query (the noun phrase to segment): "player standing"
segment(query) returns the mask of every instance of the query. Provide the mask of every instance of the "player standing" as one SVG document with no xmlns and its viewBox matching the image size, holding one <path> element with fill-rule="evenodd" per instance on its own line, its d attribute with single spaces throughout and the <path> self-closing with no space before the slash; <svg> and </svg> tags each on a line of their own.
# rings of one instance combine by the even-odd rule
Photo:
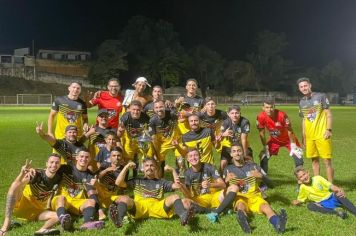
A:
<svg viewBox="0 0 356 236">
<path fill-rule="evenodd" d="M 333 182 L 334 172 L 331 161 L 332 155 L 332 145 L 331 141 L 332 131 L 332 114 L 330 109 L 329 102 L 324 93 L 316 93 L 311 90 L 312 86 L 308 78 L 300 78 L 297 82 L 300 92 L 305 96 L 300 100 L 299 107 L 300 115 L 303 119 L 302 128 L 303 126 L 303 141 L 306 153 L 306 158 L 311 158 L 314 176 L 319 175 L 320 171 L 319 159 L 322 158 L 324 162 L 326 169 L 327 178 L 329 182 Z"/>
</svg>

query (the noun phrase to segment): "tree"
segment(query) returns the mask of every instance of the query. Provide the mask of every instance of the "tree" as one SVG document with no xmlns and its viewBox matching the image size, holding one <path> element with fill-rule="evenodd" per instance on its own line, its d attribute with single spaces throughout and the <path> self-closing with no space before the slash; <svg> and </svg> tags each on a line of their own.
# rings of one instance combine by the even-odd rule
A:
<svg viewBox="0 0 356 236">
<path fill-rule="evenodd" d="M 243 61 L 234 60 L 229 62 L 228 62 L 224 69 L 224 73 L 225 83 L 221 83 L 224 87 L 221 89 L 229 94 L 233 94 L 237 91 L 249 90 L 253 88 L 256 83 L 255 72 L 253 67 L 251 63 Z"/>
<path fill-rule="evenodd" d="M 171 23 L 161 20 L 156 21 L 152 19 L 142 16 L 135 16 L 130 19 L 128 24 L 124 29 L 120 37 L 124 44 L 124 46 L 128 53 L 128 60 L 130 71 L 136 75 L 142 75 L 148 78 L 152 83 L 161 84 L 165 87 L 168 85 L 174 85 L 178 84 L 180 78 L 184 72 L 186 65 L 185 59 L 186 57 L 185 52 L 178 40 L 178 33 L 174 31 L 173 26 Z"/>
<path fill-rule="evenodd" d="M 104 86 L 110 78 L 114 77 L 119 78 L 120 72 L 125 71 L 128 69 L 127 63 L 125 58 L 126 54 L 123 50 L 122 43 L 118 40 L 106 40 L 98 47 L 97 52 L 97 60 L 93 64 L 89 71 L 88 77 L 91 83 L 95 85 L 99 85 Z"/>
<path fill-rule="evenodd" d="M 274 33 L 266 30 L 259 33 L 256 38 L 254 43 L 256 47 L 256 51 L 247 55 L 247 59 L 253 65 L 256 72 L 256 87 L 259 92 L 262 89 L 273 89 L 279 85 L 285 84 L 285 79 L 289 78 L 284 75 L 292 63 L 284 58 L 281 54 L 287 46 L 288 44 L 285 33 Z"/>
<path fill-rule="evenodd" d="M 222 56 L 216 52 L 202 45 L 199 45 L 191 51 L 190 56 L 190 75 L 198 81 L 201 88 L 203 98 L 206 97 L 206 91 L 209 86 L 214 87 L 219 85 L 223 79 L 223 70 L 224 60 Z"/>
<path fill-rule="evenodd" d="M 321 84 L 323 91 L 337 92 L 342 93 L 344 92 L 345 88 L 344 86 L 348 87 L 347 81 L 347 77 L 344 69 L 342 63 L 338 60 L 333 60 L 323 67 L 321 71 Z"/>
</svg>

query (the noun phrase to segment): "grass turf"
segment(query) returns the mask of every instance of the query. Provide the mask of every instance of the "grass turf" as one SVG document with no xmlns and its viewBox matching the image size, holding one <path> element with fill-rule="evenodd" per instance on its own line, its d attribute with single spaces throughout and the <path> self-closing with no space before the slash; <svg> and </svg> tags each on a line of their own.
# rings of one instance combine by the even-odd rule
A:
<svg viewBox="0 0 356 236">
<path fill-rule="evenodd" d="M 49 108 L 27 107 L 0 107 L 0 193 L 0 219 L 2 224 L 4 212 L 6 193 L 10 184 L 18 174 L 25 159 L 32 159 L 34 167 L 43 167 L 46 159 L 51 150 L 47 143 L 40 139 L 35 132 L 35 121 L 47 121 Z M 352 235 L 356 230 L 355 218 L 351 215 L 345 221 L 333 216 L 310 213 L 305 206 L 299 207 L 291 206 L 290 201 L 296 198 L 296 182 L 292 173 L 294 165 L 292 160 L 285 149 L 281 149 L 278 157 L 273 157 L 270 161 L 269 175 L 277 184 L 277 188 L 268 190 L 268 201 L 277 212 L 284 207 L 288 214 L 288 219 L 286 235 Z M 106 221 L 106 226 L 102 231 L 65 233 L 63 235 L 152 235 L 231 235 L 242 232 L 235 219 L 235 215 L 222 216 L 219 224 L 210 224 L 204 216 L 200 214 L 188 227 L 182 227 L 177 218 L 171 220 L 153 219 L 139 221 L 133 226 L 126 226 L 117 230 L 110 221 Z M 356 116 L 356 107 L 332 107 L 334 121 L 333 130 L 333 150 L 335 173 L 335 184 L 339 185 L 345 189 L 347 197 L 356 204 L 355 176 L 353 156 L 356 151 L 356 126 L 353 121 Z M 254 151 L 256 160 L 261 146 L 255 126 L 255 117 L 260 110 L 259 106 L 242 107 L 242 115 L 249 119 L 251 123 L 251 132 L 249 136 L 250 144 Z M 261 215 L 256 215 L 251 218 L 251 225 L 253 229 L 253 234 L 260 235 L 272 235 L 276 234 L 266 218 Z M 301 123 L 296 106 L 277 106 L 282 110 L 286 111 L 290 118 L 297 136 L 300 137 Z M 8 235 L 30 235 L 42 225 L 38 222 L 24 223 L 21 227 L 8 232 Z M 95 109 L 91 109 L 89 115 L 91 122 L 96 118 Z M 310 160 L 305 160 L 305 166 L 311 170 Z M 169 157 L 167 162 L 173 165 L 174 159 Z M 321 174 L 325 176 L 323 165 Z M 80 223 L 75 223 L 78 229 Z M 227 107 L 219 107 L 223 110 Z"/>
</svg>

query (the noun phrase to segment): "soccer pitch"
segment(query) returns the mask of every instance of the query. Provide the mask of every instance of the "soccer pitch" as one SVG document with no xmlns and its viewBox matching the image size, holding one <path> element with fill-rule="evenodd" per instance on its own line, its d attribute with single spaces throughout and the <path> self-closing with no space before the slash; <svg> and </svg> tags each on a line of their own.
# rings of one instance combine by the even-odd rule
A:
<svg viewBox="0 0 356 236">
<path fill-rule="evenodd" d="M 36 120 L 46 124 L 50 107 L 0 107 L 0 219 L 2 224 L 5 207 L 6 193 L 11 183 L 19 173 L 21 167 L 27 159 L 31 159 L 34 167 L 44 167 L 45 161 L 51 150 L 48 144 L 39 137 L 35 131 Z M 279 212 L 281 208 L 286 208 L 288 219 L 285 235 L 353 235 L 356 231 L 355 217 L 350 214 L 346 221 L 335 216 L 318 214 L 308 211 L 305 206 L 297 207 L 291 205 L 291 201 L 297 197 L 296 189 L 297 183 L 293 175 L 294 163 L 288 154 L 286 149 L 281 149 L 278 157 L 272 157 L 269 164 L 269 176 L 275 182 L 276 188 L 267 190 L 268 200 L 274 210 Z M 65 233 L 61 235 L 169 235 L 230 235 L 243 234 L 234 215 L 223 215 L 218 224 L 211 224 L 203 215 L 199 215 L 186 227 L 181 227 L 178 218 L 169 220 L 153 219 L 138 221 L 133 225 L 126 225 L 120 229 L 115 228 L 111 222 L 107 221 L 104 229 L 100 231 Z M 356 107 L 341 107 L 331 107 L 333 115 L 333 163 L 335 170 L 335 184 L 344 188 L 346 195 L 352 202 L 356 204 L 356 174 L 354 169 L 355 163 L 353 159 L 356 152 Z M 258 154 L 262 147 L 259 140 L 255 122 L 256 117 L 261 108 L 260 106 L 242 107 L 242 115 L 250 120 L 251 126 L 251 132 L 249 136 L 250 144 L 254 152 L 254 159 L 258 160 Z M 254 235 L 276 235 L 274 230 L 264 215 L 256 215 L 250 219 Z M 298 106 L 277 106 L 277 108 L 287 112 L 299 141 L 301 138 L 301 120 L 298 116 Z M 41 223 L 27 223 L 7 233 L 7 235 L 31 235 L 40 227 Z M 89 110 L 89 117 L 92 124 L 95 119 L 97 110 L 94 108 Z M 311 171 L 311 160 L 305 160 L 305 167 Z M 175 159 L 168 157 L 168 163 L 173 165 Z M 321 162 L 322 175 L 325 176 L 324 167 Z M 216 164 L 220 157 L 215 156 Z M 77 229 L 81 223 L 75 223 Z M 227 107 L 219 107 L 224 110 Z"/>
</svg>

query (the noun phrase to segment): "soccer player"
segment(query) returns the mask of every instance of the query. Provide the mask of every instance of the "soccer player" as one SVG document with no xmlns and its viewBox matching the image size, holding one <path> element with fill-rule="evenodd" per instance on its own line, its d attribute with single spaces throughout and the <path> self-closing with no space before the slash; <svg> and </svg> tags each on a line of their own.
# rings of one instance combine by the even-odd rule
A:
<svg viewBox="0 0 356 236">
<path fill-rule="evenodd" d="M 213 132 L 210 128 L 204 128 L 200 127 L 200 120 L 198 114 L 191 114 L 188 118 L 188 122 L 190 127 L 190 131 L 182 135 L 182 146 L 176 145 L 177 150 L 184 156 L 186 156 L 187 150 L 190 148 L 195 148 L 199 151 L 201 158 L 201 162 L 208 163 L 214 165 L 213 152 L 213 146 L 218 145 L 215 141 L 215 136 Z"/>
<path fill-rule="evenodd" d="M 206 127 L 211 129 L 213 130 L 215 135 L 217 136 L 220 132 L 221 125 L 223 121 L 224 120 L 228 118 L 227 113 L 221 110 L 217 109 L 216 108 L 216 104 L 212 97 L 206 97 L 204 101 L 205 103 L 204 107 L 200 113 L 198 113 L 200 118 L 200 123 L 202 127 Z"/>
<path fill-rule="evenodd" d="M 241 115 L 241 107 L 237 105 L 233 105 L 228 108 L 228 118 L 222 122 L 221 131 L 220 137 L 216 138 L 218 139 L 222 138 L 221 144 L 222 148 L 220 167 L 222 172 L 227 165 L 231 163 L 230 148 L 233 143 L 240 143 L 243 148 L 245 157 L 252 160 L 252 150 L 249 146 L 248 139 L 248 135 L 250 131 L 250 124 L 249 120 L 242 116 Z"/>
<path fill-rule="evenodd" d="M 173 182 L 157 178 L 157 164 L 155 160 L 151 158 L 145 158 L 143 161 L 144 178 L 136 178 L 125 181 L 125 177 L 129 169 L 135 168 L 135 164 L 131 161 L 125 166 L 116 180 L 116 185 L 120 187 L 131 187 L 134 191 L 134 199 L 127 197 L 120 198 L 118 203 L 111 207 L 110 208 L 110 216 L 116 226 L 121 228 L 123 218 L 127 213 L 131 214 L 135 219 L 139 219 L 152 217 L 157 218 L 170 218 L 175 214 L 179 216 L 182 225 L 186 225 L 190 219 L 194 214 L 194 209 L 190 207 L 185 208 L 182 201 L 178 195 L 174 194 L 164 198 L 165 193 L 174 191 L 176 189 L 180 189 L 182 185 L 178 182 L 173 183 Z M 174 172 L 173 168 L 169 169 Z"/>
<path fill-rule="evenodd" d="M 333 182 L 334 172 L 331 161 L 332 155 L 332 146 L 331 142 L 332 130 L 332 114 L 329 106 L 329 102 L 324 93 L 316 93 L 311 90 L 312 86 L 308 78 L 300 78 L 297 82 L 300 92 L 305 96 L 300 100 L 299 107 L 300 116 L 303 118 L 302 128 L 303 126 L 303 143 L 305 147 L 306 158 L 311 158 L 314 176 L 319 175 L 320 171 L 319 158 L 323 159 L 326 169 L 327 178 L 329 182 Z"/>
<path fill-rule="evenodd" d="M 214 166 L 208 163 L 204 163 L 200 161 L 200 154 L 198 149 L 188 149 L 186 156 L 188 161 L 191 167 L 186 170 L 184 174 L 185 178 L 185 185 L 188 191 L 183 191 L 186 197 L 191 200 L 191 204 L 196 204 L 199 206 L 196 206 L 197 212 L 206 213 L 206 209 L 215 208 L 220 205 L 220 201 L 224 196 L 225 183 Z"/>
<path fill-rule="evenodd" d="M 295 135 L 292 128 L 291 123 L 286 113 L 275 108 L 274 102 L 270 99 L 266 99 L 263 104 L 262 111 L 258 114 L 257 119 L 257 127 L 259 131 L 259 135 L 263 148 L 260 163 L 261 168 L 263 169 L 265 173 L 268 173 L 268 161 L 271 155 L 278 155 L 279 147 L 285 147 L 289 150 L 290 156 L 294 158 L 295 167 L 303 165 L 302 151 L 299 144 L 298 140 Z M 270 138 L 266 143 L 265 131 L 268 130 Z"/>
<path fill-rule="evenodd" d="M 181 133 L 183 134 L 189 131 L 189 127 L 187 123 L 187 117 L 189 117 L 189 115 L 193 113 L 198 112 L 203 108 L 204 104 L 204 99 L 201 97 L 197 95 L 198 83 L 195 79 L 188 79 L 186 83 L 186 93 L 175 100 L 175 106 L 177 109 L 180 115 L 179 116 L 179 121 L 178 126 L 180 130 Z"/>
<path fill-rule="evenodd" d="M 44 140 L 47 141 L 56 152 L 61 155 L 61 164 L 66 164 L 67 162 L 71 162 L 75 160 L 75 157 L 79 149 L 85 148 L 84 143 L 87 138 L 94 132 L 94 129 L 92 128 L 86 133 L 84 135 L 79 141 L 77 140 L 78 136 L 78 128 L 73 125 L 68 125 L 65 129 L 65 139 L 56 139 L 51 136 L 43 132 L 43 124 L 42 122 L 39 124 L 37 124 L 36 129 L 37 134 Z"/>
<path fill-rule="evenodd" d="M 346 212 L 340 211 L 336 211 L 335 209 L 342 206 L 348 210 L 354 215 L 356 216 L 356 209 L 355 205 L 346 198 L 344 190 L 328 181 L 321 176 L 315 176 L 310 178 L 309 172 L 301 166 L 295 168 L 294 173 L 300 185 L 300 187 L 297 199 L 292 202 L 295 206 L 308 201 L 312 202 L 307 205 L 309 210 L 317 212 L 324 214 L 331 214 L 336 215 L 343 219 L 345 219 L 347 215 Z"/>
<path fill-rule="evenodd" d="M 110 163 L 110 154 L 112 149 L 116 147 L 117 147 L 117 142 L 118 138 L 115 132 L 108 132 L 105 137 L 105 144 L 104 146 L 100 148 L 99 152 L 96 156 L 95 159 L 97 166 L 98 170 L 101 166 L 101 164 L 106 163 Z"/>
<path fill-rule="evenodd" d="M 123 154 L 125 161 L 134 160 L 137 162 L 139 160 L 135 160 L 138 156 L 140 154 L 140 150 L 138 144 L 138 140 L 137 142 L 138 137 L 142 135 L 149 123 L 149 118 L 146 114 L 142 112 L 142 106 L 141 102 L 137 100 L 133 100 L 130 104 L 128 111 L 120 118 L 120 124 L 118 130 L 118 135 L 121 139 L 121 143 L 123 148 Z M 137 174 L 136 172 L 133 173 Z"/>
<path fill-rule="evenodd" d="M 123 97 L 120 92 L 121 86 L 119 80 L 115 78 L 111 78 L 108 82 L 107 87 L 108 91 L 102 91 L 95 96 L 87 103 L 89 108 L 93 106 L 97 105 L 99 110 L 104 109 L 106 109 L 108 114 L 107 120 L 108 124 L 109 127 L 116 128 L 118 127 L 119 115 L 122 109 Z M 99 120 L 98 123 L 100 122 Z"/>
<path fill-rule="evenodd" d="M 164 172 L 163 172 L 165 164 L 165 160 L 169 150 L 175 150 L 175 146 L 172 144 L 173 140 L 176 140 L 180 138 L 179 131 L 177 127 L 177 118 L 178 120 L 177 114 L 175 110 L 165 110 L 165 102 L 162 100 L 158 100 L 153 103 L 154 105 L 154 114 L 150 120 L 149 125 L 149 132 L 151 136 L 154 149 L 160 164 L 162 176 Z"/>
<path fill-rule="evenodd" d="M 110 127 L 108 122 L 109 114 L 108 110 L 104 109 L 100 109 L 97 114 L 97 125 L 94 126 L 95 132 L 89 136 L 89 150 L 91 154 L 92 158 L 93 161 L 99 152 L 99 150 L 105 146 L 106 142 L 105 137 L 106 137 L 108 133 L 112 133 L 116 134 L 117 132 L 117 128 L 114 128 Z"/>
<path fill-rule="evenodd" d="M 142 107 L 143 107 L 152 100 L 152 99 L 151 95 L 145 95 L 144 92 L 146 88 L 146 86 L 151 87 L 151 85 L 150 85 L 145 77 L 138 77 L 135 82 L 131 85 L 134 86 L 135 90 L 131 90 L 127 89 L 125 93 L 124 102 L 123 100 L 123 105 L 127 108 L 130 106 L 131 102 L 135 100 L 140 102 Z"/>
<path fill-rule="evenodd" d="M 225 181 L 229 186 L 235 186 L 234 188 L 230 188 L 224 200 L 224 206 L 220 211 L 215 213 L 221 213 L 228 204 L 235 200 L 234 204 L 234 208 L 237 212 L 236 217 L 239 224 L 245 233 L 251 233 L 251 229 L 247 217 L 247 213 L 261 213 L 265 215 L 278 233 L 284 233 L 287 219 L 287 215 L 284 209 L 282 209 L 280 215 L 276 215 L 268 203 L 263 198 L 258 186 L 258 181 L 262 180 L 264 177 L 259 166 L 254 163 L 249 162 L 245 162 L 243 149 L 241 144 L 233 144 L 231 147 L 231 155 L 233 163 L 227 166 L 224 171 Z M 237 197 L 234 199 L 234 195 Z"/>
<path fill-rule="evenodd" d="M 96 187 L 95 189 L 96 182 L 96 178 L 88 169 L 90 158 L 90 152 L 86 149 L 81 149 L 75 157 L 76 161 L 75 164 L 71 163 L 67 165 L 62 166 L 62 180 L 59 186 L 58 195 L 53 198 L 56 199 L 55 208 L 58 216 L 68 216 L 68 213 L 78 216 L 83 215 L 84 221 L 80 228 L 84 230 L 89 229 L 100 229 L 104 227 L 104 222 L 95 220 L 99 206 L 99 202 Z"/>
<path fill-rule="evenodd" d="M 109 208 L 110 204 L 118 200 L 123 193 L 122 189 L 115 185 L 115 181 L 118 176 L 122 170 L 126 163 L 122 155 L 122 149 L 118 147 L 113 147 L 110 152 L 109 158 L 99 163 L 100 167 L 98 171 L 98 184 L 97 186 L 100 205 L 101 208 L 99 211 L 99 220 L 107 218 L 103 213 L 103 209 Z M 102 211 L 102 215 L 100 215 L 100 211 Z"/>
<path fill-rule="evenodd" d="M 88 124 L 87 108 L 85 103 L 79 96 L 81 92 L 81 84 L 77 82 L 73 82 L 68 86 L 69 94 L 65 96 L 57 97 L 53 103 L 48 119 L 48 134 L 54 138 L 59 139 L 63 139 L 65 136 L 65 128 L 69 125 L 75 125 L 78 129 L 78 135 L 81 136 L 83 132 L 83 128 L 86 132 L 88 129 Z M 55 128 L 55 132 L 53 135 L 53 123 L 56 116 L 57 116 L 57 120 Z"/>
<path fill-rule="evenodd" d="M 26 164 L 21 169 L 20 173 L 16 178 L 9 189 L 7 195 L 4 222 L 2 228 L 1 226 L 0 235 L 3 236 L 9 230 L 11 221 L 12 214 L 18 218 L 30 221 L 38 220 L 47 222 L 34 234 L 36 235 L 59 235 L 60 231 L 51 227 L 58 223 L 58 218 L 55 211 L 51 210 L 51 202 L 62 176 L 56 172 L 60 169 L 60 156 L 56 154 L 51 154 L 47 160 L 45 169 L 32 169 L 30 165 L 31 161 L 26 160 Z"/>
</svg>

